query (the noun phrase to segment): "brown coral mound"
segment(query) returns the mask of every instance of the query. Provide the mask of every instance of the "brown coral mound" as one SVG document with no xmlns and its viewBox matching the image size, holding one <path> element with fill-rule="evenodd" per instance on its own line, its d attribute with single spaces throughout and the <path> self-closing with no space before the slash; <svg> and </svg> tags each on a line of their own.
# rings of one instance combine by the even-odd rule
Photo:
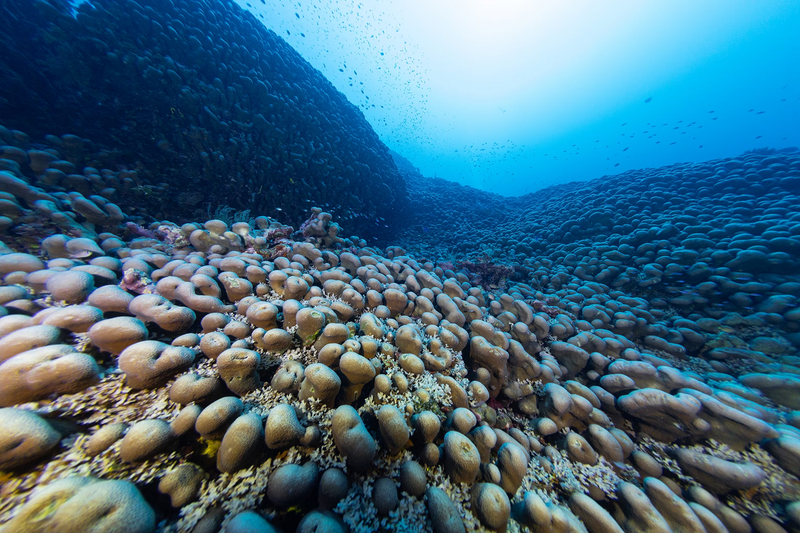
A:
<svg viewBox="0 0 800 533">
<path fill-rule="evenodd" d="M 62 164 L 26 150 L 0 147 L 5 200 L 17 204 L 0 246 L 0 375 L 6 381 L 0 413 L 10 433 L 0 439 L 0 465 L 4 470 L 0 519 L 6 530 L 27 523 L 54 490 L 69 499 L 49 519 L 61 524 L 74 498 L 105 482 L 122 506 L 100 521 L 129 515 L 146 531 L 155 515 L 166 532 L 199 527 L 360 530 L 387 529 L 581 531 L 737 531 L 767 527 L 798 528 L 800 415 L 794 413 L 799 367 L 792 343 L 800 326 L 792 297 L 800 284 L 773 266 L 767 276 L 755 278 L 759 265 L 744 254 L 703 256 L 706 267 L 697 267 L 694 237 L 678 238 L 688 225 L 600 251 L 567 246 L 552 258 L 529 262 L 526 280 L 501 289 L 483 286 L 471 271 L 417 259 L 396 247 L 381 251 L 356 238 L 340 238 L 329 213 L 316 208 L 301 232 L 293 234 L 268 216 L 231 224 L 217 219 L 179 225 L 164 221 L 134 228 L 110 221 L 112 208 L 92 194 L 83 196 L 109 217 L 63 193 L 70 181 L 53 186 L 47 172 Z M 691 305 L 637 292 L 668 271 L 690 273 L 724 291 L 767 294 L 756 313 L 739 313 L 734 294 L 720 308 L 695 299 Z M 34 253 L 22 253 L 19 229 L 39 216 L 63 225 Z M 749 165 L 800 167 L 788 155 L 784 163 L 748 157 Z M 136 485 L 147 495 L 156 482 L 165 497 L 142 499 Z M 119 182 L 119 173 L 83 170 Z M 17 142 L 11 131 L 0 129 L 3 142 Z M 620 268 L 628 261 L 643 267 L 641 273 Z M 98 510 L 111 501 L 95 495 Z M 64 151 L 74 138 L 60 139 Z"/>
</svg>

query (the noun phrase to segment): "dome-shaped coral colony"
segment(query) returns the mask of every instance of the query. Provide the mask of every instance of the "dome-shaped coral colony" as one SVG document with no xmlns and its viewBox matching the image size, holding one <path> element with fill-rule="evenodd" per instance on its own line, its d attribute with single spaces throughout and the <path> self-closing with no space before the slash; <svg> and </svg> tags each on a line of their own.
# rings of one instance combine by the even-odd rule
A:
<svg viewBox="0 0 800 533">
<path fill-rule="evenodd" d="M 9 128 L 27 125 L 38 141 L 15 129 L 0 128 L 0 428 L 0 531 L 227 531 L 413 531 L 764 532 L 800 530 L 800 274 L 800 153 L 748 153 L 739 158 L 635 172 L 507 200 L 420 177 L 399 158 L 400 171 L 361 115 L 285 44 L 231 3 L 98 0 L 73 17 L 59 2 L 22 2 L 2 16 L 5 115 Z M 108 151 L 74 135 L 45 135 L 47 128 L 76 131 L 116 148 Z M 342 228 L 320 207 L 327 203 L 341 213 Z M 203 218 L 205 205 L 226 206 Z M 342 227 L 372 240 L 344 236 Z"/>
</svg>

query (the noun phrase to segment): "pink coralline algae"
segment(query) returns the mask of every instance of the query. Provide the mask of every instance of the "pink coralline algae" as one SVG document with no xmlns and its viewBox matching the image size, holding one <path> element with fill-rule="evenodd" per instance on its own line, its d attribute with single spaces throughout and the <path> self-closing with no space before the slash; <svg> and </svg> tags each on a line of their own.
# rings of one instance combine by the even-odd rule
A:
<svg viewBox="0 0 800 533">
<path fill-rule="evenodd" d="M 290 226 L 281 225 L 276 227 L 271 227 L 265 230 L 265 237 L 267 240 L 267 242 L 275 241 L 279 241 L 283 239 L 289 238 L 294 231 L 294 227 Z"/>
<path fill-rule="evenodd" d="M 156 232 L 152 231 L 141 226 L 133 222 L 128 222 L 124 225 L 130 232 L 136 235 L 147 238 L 160 240 Z"/>
<path fill-rule="evenodd" d="M 338 236 L 341 229 L 338 223 L 331 222 L 332 216 L 330 213 L 324 212 L 318 207 L 313 207 L 311 216 L 300 226 L 300 231 L 304 240 L 308 242 L 318 243 L 318 244 L 329 247 L 340 247 L 344 240 Z"/>
<path fill-rule="evenodd" d="M 185 247 L 189 245 L 188 241 L 181 231 L 180 227 L 171 225 L 160 225 L 155 233 L 156 237 L 165 243 L 177 248 Z"/>
<path fill-rule="evenodd" d="M 497 288 L 503 286 L 516 272 L 516 267 L 508 265 L 493 263 L 485 256 L 477 263 L 470 261 L 459 261 L 456 266 L 460 269 L 463 269 L 470 273 L 474 283 L 481 285 L 484 289 Z"/>
<path fill-rule="evenodd" d="M 323 213 L 318 208 L 313 211 L 311 216 L 306 221 L 302 223 L 299 230 L 302 234 L 304 238 L 323 236 L 326 234 L 325 228 L 325 224 L 330 221 L 331 216 L 327 213 Z"/>
<path fill-rule="evenodd" d="M 531 304 L 533 309 L 538 312 L 544 312 L 549 316 L 553 318 L 559 315 L 564 313 L 564 311 L 557 307 L 548 306 L 543 302 L 539 300 L 531 300 L 529 303 Z"/>
<path fill-rule="evenodd" d="M 143 227 L 133 222 L 128 222 L 124 225 L 131 233 L 140 237 L 156 240 L 163 244 L 156 243 L 154 246 L 158 249 L 166 250 L 174 248 L 182 248 L 189 246 L 189 242 L 185 235 L 182 234 L 181 228 L 175 225 L 161 224 L 154 230 Z"/>
<path fill-rule="evenodd" d="M 290 253 L 292 249 L 292 242 L 290 238 L 294 231 L 293 226 L 283 225 L 273 220 L 268 228 L 264 229 L 263 236 L 255 238 L 249 236 L 245 236 L 245 240 L 248 253 L 259 253 L 266 257 L 273 259 L 280 257 L 287 257 Z"/>
<path fill-rule="evenodd" d="M 438 265 L 441 269 L 445 271 L 448 270 L 453 270 L 455 269 L 455 265 L 450 261 L 443 261 L 438 263 Z"/>
<path fill-rule="evenodd" d="M 123 277 L 122 278 L 118 285 L 121 289 L 139 294 L 153 294 L 157 293 L 155 285 L 146 273 L 136 269 L 131 268 L 124 271 Z"/>
</svg>

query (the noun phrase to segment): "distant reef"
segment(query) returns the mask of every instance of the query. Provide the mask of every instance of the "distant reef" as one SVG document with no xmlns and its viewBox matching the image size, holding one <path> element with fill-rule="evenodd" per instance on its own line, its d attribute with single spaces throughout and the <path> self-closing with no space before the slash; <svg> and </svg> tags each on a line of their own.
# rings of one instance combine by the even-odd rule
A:
<svg viewBox="0 0 800 533">
<path fill-rule="evenodd" d="M 34 136 L 74 134 L 118 151 L 113 160 L 138 174 L 147 195 L 137 199 L 142 212 L 156 218 L 196 219 L 219 207 L 272 214 L 299 226 L 313 204 L 332 211 L 363 237 L 387 238 L 387 227 L 395 227 L 407 203 L 406 186 L 386 148 L 360 112 L 289 45 L 232 1 L 98 0 L 80 5 L 76 13 L 68 1 L 37 0 L 5 3 L 0 8 L 0 114 L 6 127 L 21 129 Z"/>
<path fill-rule="evenodd" d="M 507 198 L 443 180 L 423 177 L 416 168 L 398 154 L 393 155 L 408 184 L 415 218 L 394 241 L 415 254 L 437 260 L 464 258 L 509 263 L 529 264 L 543 256 L 560 256 L 573 251 L 579 255 L 597 247 L 640 246 L 646 242 L 664 242 L 692 250 L 711 248 L 725 249 L 732 239 L 734 251 L 741 245 L 765 246 L 764 252 L 799 253 L 798 245 L 772 239 L 794 237 L 779 216 L 796 217 L 797 196 L 800 192 L 800 150 L 790 148 L 781 150 L 763 149 L 746 152 L 737 157 L 635 170 L 587 181 L 560 184 L 518 197 Z M 783 259 L 770 262 L 783 265 Z M 774 266 L 764 266 L 769 272 Z"/>
</svg>

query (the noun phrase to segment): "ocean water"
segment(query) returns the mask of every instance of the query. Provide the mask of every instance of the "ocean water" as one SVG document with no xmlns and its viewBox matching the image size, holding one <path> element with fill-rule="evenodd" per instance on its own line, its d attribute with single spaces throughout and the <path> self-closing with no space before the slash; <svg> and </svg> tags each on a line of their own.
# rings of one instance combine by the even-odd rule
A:
<svg viewBox="0 0 800 533">
<path fill-rule="evenodd" d="M 200 0 L 5 0 L 0 9 L 0 532 L 27 531 L 382 531 L 733 532 L 800 531 L 800 184 L 799 9 L 790 2 L 559 4 L 457 2 L 243 2 Z"/>
<path fill-rule="evenodd" d="M 591 179 L 635 169 L 733 156 L 758 147 L 782 148 L 799 145 L 796 126 L 800 104 L 796 69 L 785 68 L 800 61 L 796 34 L 800 23 L 800 9 L 788 2 L 649 2 L 621 2 L 600 6 L 578 0 L 567 5 L 523 2 L 444 1 L 433 3 L 413 0 L 404 2 L 342 1 L 333 3 L 271 2 L 239 2 L 296 49 L 360 109 L 388 147 L 406 156 L 427 176 L 435 176 L 506 196 L 517 196 L 558 183 Z"/>
</svg>

